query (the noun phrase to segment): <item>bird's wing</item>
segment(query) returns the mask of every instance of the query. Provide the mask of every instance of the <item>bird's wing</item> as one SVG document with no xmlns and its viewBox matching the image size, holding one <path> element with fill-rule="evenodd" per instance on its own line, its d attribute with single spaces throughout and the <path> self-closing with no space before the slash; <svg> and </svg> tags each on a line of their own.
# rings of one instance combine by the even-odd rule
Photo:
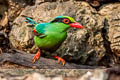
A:
<svg viewBox="0 0 120 80">
<path fill-rule="evenodd" d="M 35 27 L 36 32 L 37 30 L 37 35 L 35 36 L 39 36 L 41 38 L 48 36 L 45 34 L 46 30 L 45 31 L 46 25 L 45 23 L 39 23 L 41 24 L 37 24 Z"/>
</svg>

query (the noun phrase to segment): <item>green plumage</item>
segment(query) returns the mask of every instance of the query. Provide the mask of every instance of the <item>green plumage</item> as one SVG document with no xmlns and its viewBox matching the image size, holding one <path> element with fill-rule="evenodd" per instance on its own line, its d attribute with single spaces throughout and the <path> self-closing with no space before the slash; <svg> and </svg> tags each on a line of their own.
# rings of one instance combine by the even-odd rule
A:
<svg viewBox="0 0 120 80">
<path fill-rule="evenodd" d="M 52 51 L 55 51 L 61 44 L 66 38 L 67 37 L 67 33 L 66 30 L 70 27 L 68 25 L 61 23 L 56 23 L 50 24 L 51 23 L 47 24 L 46 25 L 43 30 L 43 33 L 41 30 L 42 34 L 43 35 L 38 36 L 35 36 L 34 39 L 35 45 L 36 45 L 41 49 Z M 44 37 L 40 37 L 40 36 L 44 35 L 46 36 Z M 35 28 L 39 27 L 41 26 L 37 26 Z"/>
<path fill-rule="evenodd" d="M 70 20 L 70 22 L 75 22 L 74 19 L 68 16 L 59 16 L 57 17 L 51 21 L 47 23 L 45 23 L 35 24 L 35 27 L 34 28 L 39 35 L 38 37 L 38 35 L 34 37 L 34 41 L 36 46 L 37 46 L 41 49 L 47 50 L 50 51 L 55 51 L 61 44 L 66 38 L 67 36 L 67 31 L 66 33 L 67 30 L 70 26 L 69 25 L 62 22 L 60 21 L 64 21 L 62 19 L 66 18 Z M 34 21 L 33 25 L 35 23 Z M 31 22 L 33 22 L 32 20 Z"/>
</svg>

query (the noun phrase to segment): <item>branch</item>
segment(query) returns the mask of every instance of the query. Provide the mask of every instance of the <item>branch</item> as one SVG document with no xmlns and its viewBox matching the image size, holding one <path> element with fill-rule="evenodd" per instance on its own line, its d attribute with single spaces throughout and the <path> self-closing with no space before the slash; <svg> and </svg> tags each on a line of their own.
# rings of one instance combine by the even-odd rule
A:
<svg viewBox="0 0 120 80">
<path fill-rule="evenodd" d="M 33 56 L 34 58 L 34 54 L 29 54 L 22 51 L 16 50 L 15 52 L 9 53 L 4 53 L 0 54 L 0 62 L 1 66 L 4 62 L 8 61 L 6 62 L 10 62 L 20 65 L 32 68 L 47 69 L 92 69 L 97 67 L 94 66 L 80 65 L 75 64 L 71 63 L 67 63 L 67 61 L 65 65 L 63 68 L 62 64 L 57 64 L 57 60 L 48 59 L 46 58 L 40 57 L 40 59 L 33 64 L 32 61 Z"/>
</svg>

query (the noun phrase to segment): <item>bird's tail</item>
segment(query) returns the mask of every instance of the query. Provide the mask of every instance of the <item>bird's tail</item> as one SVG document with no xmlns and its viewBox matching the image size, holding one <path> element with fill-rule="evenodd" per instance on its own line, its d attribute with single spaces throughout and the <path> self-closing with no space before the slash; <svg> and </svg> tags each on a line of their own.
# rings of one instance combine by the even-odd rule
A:
<svg viewBox="0 0 120 80">
<path fill-rule="evenodd" d="M 32 19 L 28 17 L 27 16 L 25 22 L 29 23 L 33 25 L 34 25 L 38 24 Z"/>
</svg>

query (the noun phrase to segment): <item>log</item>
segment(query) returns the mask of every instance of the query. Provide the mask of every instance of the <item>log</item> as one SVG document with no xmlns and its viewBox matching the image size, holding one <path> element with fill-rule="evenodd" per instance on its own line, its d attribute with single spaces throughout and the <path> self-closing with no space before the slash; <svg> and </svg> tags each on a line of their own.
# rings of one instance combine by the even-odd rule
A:
<svg viewBox="0 0 120 80">
<path fill-rule="evenodd" d="M 57 60 L 49 59 L 41 57 L 40 58 L 40 59 L 33 64 L 32 61 L 33 56 L 34 58 L 34 54 L 29 54 L 25 52 L 18 50 L 13 51 L 15 52 L 7 53 L 1 53 L 0 56 L 0 65 L 4 65 L 2 64 L 6 62 L 16 63 L 14 64 L 25 66 L 31 68 L 46 69 L 92 69 L 97 68 L 97 66 L 93 66 L 83 65 L 79 65 L 71 63 L 66 62 L 65 66 L 63 68 L 62 64 L 57 64 Z"/>
</svg>

